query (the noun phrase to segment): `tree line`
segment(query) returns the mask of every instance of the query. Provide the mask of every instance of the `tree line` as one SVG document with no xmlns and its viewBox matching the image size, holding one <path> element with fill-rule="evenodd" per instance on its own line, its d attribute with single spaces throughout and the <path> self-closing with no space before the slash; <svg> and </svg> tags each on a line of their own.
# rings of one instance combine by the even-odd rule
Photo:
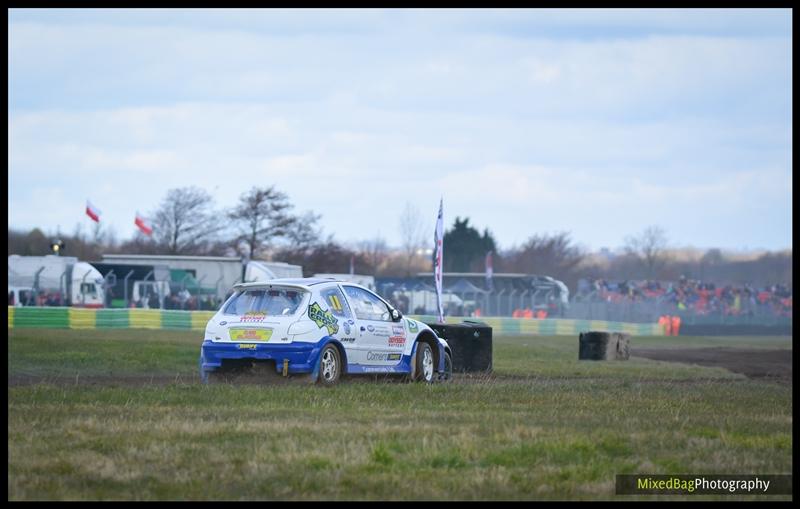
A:
<svg viewBox="0 0 800 509">
<path fill-rule="evenodd" d="M 301 265 L 306 276 L 323 272 L 348 273 L 352 259 L 355 273 L 372 274 L 378 277 L 405 277 L 432 270 L 433 228 L 413 204 L 407 202 L 399 220 L 400 248 L 392 251 L 379 233 L 354 245 L 343 245 L 319 226 L 321 216 L 312 211 L 296 212 L 287 194 L 273 187 L 253 187 L 242 194 L 234 205 L 227 209 L 217 208 L 213 197 L 203 189 L 191 186 L 169 190 L 155 211 L 149 214 L 153 227 L 152 237 L 139 232 L 129 239 L 120 242 L 113 231 L 99 223 L 86 231 L 79 223 L 71 234 L 59 235 L 66 245 L 63 254 L 90 261 L 99 259 L 107 253 L 231 256 L 280 261 Z M 626 238 L 623 253 L 606 260 L 598 260 L 576 243 L 568 232 L 533 235 L 519 245 L 501 250 L 488 228 L 481 232 L 471 224 L 469 218 L 456 217 L 451 227 L 445 230 L 445 272 L 484 272 L 486 253 L 492 252 L 494 273 L 504 272 L 547 275 L 563 281 L 573 290 L 581 277 L 612 280 L 639 279 L 675 280 L 680 276 L 723 283 L 763 285 L 776 284 L 791 285 L 791 251 L 766 253 L 752 260 L 736 260 L 725 256 L 720 249 L 710 249 L 701 256 L 678 258 L 673 255 L 663 229 L 655 225 Z M 42 255 L 51 253 L 50 244 L 53 239 L 38 228 L 25 232 L 8 229 L 8 254 Z"/>
</svg>

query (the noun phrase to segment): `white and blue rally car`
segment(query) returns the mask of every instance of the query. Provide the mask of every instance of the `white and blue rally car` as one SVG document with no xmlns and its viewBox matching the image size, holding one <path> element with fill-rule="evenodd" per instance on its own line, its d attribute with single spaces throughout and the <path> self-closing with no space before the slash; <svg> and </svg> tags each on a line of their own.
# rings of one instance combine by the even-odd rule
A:
<svg viewBox="0 0 800 509">
<path fill-rule="evenodd" d="M 310 374 L 312 379 L 323 385 L 335 385 L 343 375 L 360 374 L 404 374 L 415 380 L 431 383 L 450 379 L 452 372 L 452 355 L 448 343 L 422 322 L 403 316 L 380 296 L 357 284 L 329 279 L 304 278 L 300 279 L 276 279 L 265 282 L 235 284 L 233 294 L 207 324 L 200 354 L 200 375 L 204 382 L 224 372 L 226 367 L 267 362 L 274 362 L 276 372 L 285 374 Z"/>
</svg>

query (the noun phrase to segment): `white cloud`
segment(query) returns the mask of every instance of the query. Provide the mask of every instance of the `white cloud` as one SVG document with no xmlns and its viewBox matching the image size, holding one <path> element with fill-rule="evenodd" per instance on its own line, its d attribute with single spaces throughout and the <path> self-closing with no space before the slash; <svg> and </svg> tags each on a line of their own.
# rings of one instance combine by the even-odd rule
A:
<svg viewBox="0 0 800 509">
<path fill-rule="evenodd" d="M 91 196 L 125 236 L 132 230 L 129 209 L 153 210 L 169 187 L 194 184 L 214 192 L 219 205 L 229 205 L 251 185 L 275 185 L 289 193 L 299 209 L 322 212 L 325 227 L 345 240 L 382 230 L 391 243 L 403 203 L 409 198 L 434 216 L 439 196 L 445 196 L 449 215 L 466 215 L 494 230 L 506 246 L 540 230 L 571 229 L 576 239 L 611 244 L 648 223 L 667 223 L 689 242 L 707 239 L 702 230 L 718 232 L 721 242 L 740 242 L 730 233 L 738 230 L 781 246 L 790 240 L 791 166 L 790 34 L 763 29 L 776 21 L 755 16 L 758 29 L 743 36 L 725 33 L 716 16 L 700 16 L 716 28 L 707 31 L 692 15 L 662 11 L 664 19 L 643 12 L 483 11 L 479 12 L 361 11 L 309 15 L 307 27 L 297 13 L 287 12 L 212 13 L 131 13 L 130 17 L 87 13 L 84 18 L 27 15 L 9 25 L 9 209 L 17 226 L 51 225 L 50 209 L 82 211 L 82 201 Z M 746 32 L 747 22 L 724 13 L 729 25 Z M 758 230 L 754 216 L 767 226 Z M 702 202 L 703 214 L 693 212 Z"/>
</svg>

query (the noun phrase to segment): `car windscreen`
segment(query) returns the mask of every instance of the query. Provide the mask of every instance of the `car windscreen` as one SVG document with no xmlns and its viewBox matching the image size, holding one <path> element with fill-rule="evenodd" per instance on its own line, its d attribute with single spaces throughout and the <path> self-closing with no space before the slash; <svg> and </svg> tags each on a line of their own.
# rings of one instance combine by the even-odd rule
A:
<svg viewBox="0 0 800 509">
<path fill-rule="evenodd" d="M 290 316 L 295 314 L 299 308 L 307 292 L 299 289 L 279 288 L 253 289 L 241 291 L 233 295 L 224 308 L 223 313 L 227 315 L 244 315 L 248 313 L 262 313 L 268 316 Z"/>
</svg>

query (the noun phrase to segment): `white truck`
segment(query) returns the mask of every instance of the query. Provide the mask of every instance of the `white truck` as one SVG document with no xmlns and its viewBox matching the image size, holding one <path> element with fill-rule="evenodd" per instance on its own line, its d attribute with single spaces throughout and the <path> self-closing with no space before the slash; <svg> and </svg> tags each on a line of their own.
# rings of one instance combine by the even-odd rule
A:
<svg viewBox="0 0 800 509">
<path fill-rule="evenodd" d="M 151 308 L 151 300 L 154 295 L 158 300 L 158 304 L 157 308 L 164 308 L 164 299 L 170 296 L 170 288 L 169 281 L 135 281 L 133 285 L 132 297 L 134 302 L 140 302 L 144 308 Z"/>
<path fill-rule="evenodd" d="M 247 264 L 245 275 L 245 282 L 261 282 L 279 278 L 303 278 L 301 266 L 289 264 L 285 262 L 273 262 L 257 260 L 250 260 Z"/>
<path fill-rule="evenodd" d="M 45 296 L 50 302 L 66 306 L 95 308 L 104 307 L 105 298 L 102 274 L 89 263 L 80 261 L 75 257 L 50 255 L 42 256 L 30 256 L 8 255 L 8 279 L 9 295 L 17 288 L 29 288 L 39 297 Z M 31 299 L 15 299 L 14 305 L 25 305 Z"/>
</svg>

